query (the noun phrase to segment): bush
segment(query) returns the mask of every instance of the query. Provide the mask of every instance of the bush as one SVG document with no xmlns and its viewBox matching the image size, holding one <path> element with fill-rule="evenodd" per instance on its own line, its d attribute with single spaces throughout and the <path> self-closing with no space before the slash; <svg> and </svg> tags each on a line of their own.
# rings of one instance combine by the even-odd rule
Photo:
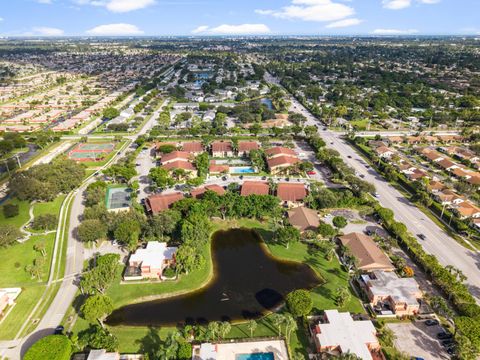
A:
<svg viewBox="0 0 480 360">
<path fill-rule="evenodd" d="M 332 221 L 334 226 L 339 229 L 344 228 L 346 225 L 347 227 L 348 222 L 346 218 L 342 216 L 335 216 Z"/>
<path fill-rule="evenodd" d="M 310 294 L 308 290 L 299 289 L 301 290 L 296 290 L 292 292 L 287 295 L 286 300 L 288 308 L 294 317 L 307 316 L 311 311 L 313 306 L 313 302 Z"/>
<path fill-rule="evenodd" d="M 162 277 L 163 276 L 168 278 L 172 278 L 176 275 L 176 271 L 173 268 L 169 267 L 167 268 L 163 271 Z"/>
<path fill-rule="evenodd" d="M 58 220 L 57 215 L 53 214 L 46 214 L 42 215 L 36 216 L 32 224 L 32 229 L 37 230 L 52 230 L 56 228 Z"/>
<path fill-rule="evenodd" d="M 66 336 L 62 335 L 49 335 L 39 340 L 35 343 L 30 348 L 26 353 L 23 359 L 26 360 L 49 360 L 53 359 L 58 360 L 69 360 L 72 353 L 72 345 L 70 340 Z"/>
<path fill-rule="evenodd" d="M 180 360 L 187 360 L 191 359 L 192 355 L 192 346 L 190 343 L 186 342 L 181 342 L 183 343 L 180 343 L 177 353 L 177 359 Z"/>
<path fill-rule="evenodd" d="M 15 204 L 7 204 L 3 206 L 3 213 L 5 218 L 11 218 L 17 216 L 19 213 L 19 206 Z"/>
</svg>

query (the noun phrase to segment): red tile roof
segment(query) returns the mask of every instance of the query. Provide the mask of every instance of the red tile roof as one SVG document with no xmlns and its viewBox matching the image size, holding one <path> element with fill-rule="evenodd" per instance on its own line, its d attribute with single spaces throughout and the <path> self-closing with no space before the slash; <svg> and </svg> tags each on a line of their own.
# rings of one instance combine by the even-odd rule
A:
<svg viewBox="0 0 480 360">
<path fill-rule="evenodd" d="M 225 190 L 220 186 L 216 184 L 212 184 L 214 185 L 208 185 L 194 189 L 191 192 L 192 197 L 197 198 L 197 199 L 202 197 L 204 193 L 208 190 L 212 191 L 218 194 L 219 195 L 221 195 L 225 194 Z"/>
<path fill-rule="evenodd" d="M 265 152 L 267 156 L 285 155 L 288 156 L 296 156 L 296 154 L 294 150 L 288 148 L 282 147 L 277 146 L 266 150 Z"/>
<path fill-rule="evenodd" d="M 278 157 L 270 159 L 267 160 L 268 166 L 271 169 L 280 166 L 285 166 L 293 165 L 301 161 L 296 157 L 284 156 L 283 155 Z"/>
<path fill-rule="evenodd" d="M 196 170 L 192 163 L 188 162 L 189 161 L 176 160 L 163 165 L 161 167 L 166 169 L 168 170 L 177 169 L 181 169 L 190 171 L 194 171 Z"/>
<path fill-rule="evenodd" d="M 287 201 L 296 202 L 301 201 L 307 196 L 307 191 L 304 184 L 296 183 L 279 183 L 277 187 L 277 196 L 283 201 Z"/>
<path fill-rule="evenodd" d="M 191 154 L 185 151 L 173 151 L 173 152 L 166 154 L 161 157 L 161 162 L 164 163 L 171 161 L 177 160 L 178 159 L 182 160 L 187 161 L 191 160 L 192 157 Z"/>
<path fill-rule="evenodd" d="M 168 209 L 171 205 L 180 200 L 184 198 L 182 193 L 177 192 L 177 193 L 164 194 L 160 194 L 151 196 L 146 199 L 146 206 L 147 210 L 155 214 Z"/>
<path fill-rule="evenodd" d="M 232 145 L 233 144 L 229 141 L 215 141 L 211 144 L 212 148 L 212 152 L 228 152 L 233 150 Z"/>
<path fill-rule="evenodd" d="M 185 142 L 182 147 L 183 151 L 191 153 L 199 152 L 203 152 L 204 150 L 203 146 L 201 142 L 197 142 L 193 141 L 191 142 Z"/>
<path fill-rule="evenodd" d="M 229 171 L 229 167 L 228 165 L 224 165 L 210 164 L 209 168 L 209 172 L 212 173 L 221 173 L 223 172 L 228 173 Z"/>
<path fill-rule="evenodd" d="M 259 181 L 245 181 L 242 186 L 241 189 L 241 195 L 243 196 L 247 196 L 252 194 L 259 195 L 268 195 L 269 193 L 269 187 L 268 183 Z"/>
<path fill-rule="evenodd" d="M 252 150 L 257 150 L 259 149 L 259 145 L 257 142 L 253 141 L 240 141 L 238 144 L 238 151 L 241 152 L 248 152 Z"/>
</svg>

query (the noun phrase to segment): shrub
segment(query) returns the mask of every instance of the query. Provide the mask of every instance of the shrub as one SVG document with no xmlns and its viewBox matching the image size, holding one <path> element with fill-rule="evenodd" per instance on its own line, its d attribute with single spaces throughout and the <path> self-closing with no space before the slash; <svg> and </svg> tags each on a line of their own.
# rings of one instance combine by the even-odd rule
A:
<svg viewBox="0 0 480 360">
<path fill-rule="evenodd" d="M 299 289 L 301 290 L 296 290 L 288 294 L 286 298 L 287 305 L 289 309 L 293 316 L 297 317 L 304 316 L 308 315 L 311 311 L 313 306 L 313 302 L 310 294 L 308 290 Z"/>
<path fill-rule="evenodd" d="M 176 272 L 173 268 L 169 267 L 164 270 L 162 275 L 165 277 L 169 278 L 173 278 L 175 276 Z"/>
<path fill-rule="evenodd" d="M 335 216 L 332 221 L 334 226 L 339 229 L 344 228 L 348 223 L 347 219 L 345 217 L 341 216 Z"/>
<path fill-rule="evenodd" d="M 3 213 L 6 219 L 7 218 L 11 218 L 17 216 L 19 213 L 19 206 L 15 204 L 7 204 L 3 206 Z"/>
</svg>

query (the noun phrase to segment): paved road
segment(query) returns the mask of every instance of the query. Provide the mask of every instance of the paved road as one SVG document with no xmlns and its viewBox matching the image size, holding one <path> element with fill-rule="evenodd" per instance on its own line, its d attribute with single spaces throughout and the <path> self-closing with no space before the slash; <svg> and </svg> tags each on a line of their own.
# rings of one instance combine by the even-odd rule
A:
<svg viewBox="0 0 480 360">
<path fill-rule="evenodd" d="M 345 162 L 353 168 L 359 175 L 363 175 L 365 180 L 374 184 L 379 195 L 378 199 L 381 205 L 394 211 L 396 220 L 404 223 L 412 234 L 425 234 L 427 239 L 419 241 L 427 252 L 436 256 L 440 263 L 444 265 L 453 265 L 462 271 L 467 277 L 467 283 L 472 295 L 480 302 L 480 253 L 469 250 L 458 243 L 407 199 L 397 190 L 386 182 L 383 178 L 372 169 L 366 167 L 366 163 L 358 153 L 341 138 L 342 134 L 328 130 L 324 131 L 316 118 L 301 104 L 291 96 L 291 110 L 301 113 L 308 119 L 306 125 L 320 125 L 317 133 L 326 141 L 327 146 L 338 151 Z M 278 81 L 267 74 L 265 80 L 278 84 Z"/>
</svg>

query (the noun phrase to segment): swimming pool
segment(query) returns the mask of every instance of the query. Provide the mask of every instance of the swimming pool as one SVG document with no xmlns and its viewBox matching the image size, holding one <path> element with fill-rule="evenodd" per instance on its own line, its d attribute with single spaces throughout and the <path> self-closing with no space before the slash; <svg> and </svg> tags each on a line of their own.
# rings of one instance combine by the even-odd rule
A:
<svg viewBox="0 0 480 360">
<path fill-rule="evenodd" d="M 274 360 L 274 354 L 271 352 L 267 352 L 269 353 L 260 353 L 242 354 L 236 355 L 236 360 Z"/>
<path fill-rule="evenodd" d="M 255 173 L 255 169 L 251 167 L 246 166 L 244 167 L 231 167 L 229 168 L 229 172 L 232 174 L 240 174 L 251 173 Z"/>
</svg>

